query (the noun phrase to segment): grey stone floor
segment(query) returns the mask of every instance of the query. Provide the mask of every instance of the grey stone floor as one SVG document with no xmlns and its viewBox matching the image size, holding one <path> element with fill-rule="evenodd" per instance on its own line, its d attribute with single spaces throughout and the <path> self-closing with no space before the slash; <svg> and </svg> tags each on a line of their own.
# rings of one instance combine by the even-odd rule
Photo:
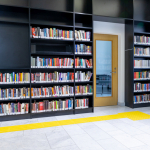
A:
<svg viewBox="0 0 150 150">
<path fill-rule="evenodd" d="M 0 150 L 150 150 L 150 119 L 135 121 L 125 118 L 124 119 L 120 119 L 105 121 L 103 121 L 88 123 L 79 124 L 54 127 L 38 129 L 22 131 L 6 133 L 0 133 Z M 51 121 L 62 120 L 77 118 L 81 118 L 95 116 L 99 116 L 115 114 L 122 112 L 135 111 L 137 110 L 145 113 L 150 114 L 150 107 L 145 108 L 131 109 L 127 107 L 113 106 L 109 106 L 107 107 L 96 107 L 94 113 L 83 114 L 75 115 L 61 116 L 42 118 L 35 119 L 29 120 L 9 121 L 5 122 L 0 122 L 0 127 L 8 126 L 26 124 Z"/>
</svg>

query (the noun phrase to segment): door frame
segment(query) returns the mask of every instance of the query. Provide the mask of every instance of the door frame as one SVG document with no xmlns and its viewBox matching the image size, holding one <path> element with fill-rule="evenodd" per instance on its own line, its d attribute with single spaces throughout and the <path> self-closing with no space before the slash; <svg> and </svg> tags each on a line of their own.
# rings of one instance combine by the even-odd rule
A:
<svg viewBox="0 0 150 150">
<path fill-rule="evenodd" d="M 94 82 L 94 90 L 95 88 L 93 95 L 94 93 L 94 107 L 105 106 L 109 106 L 116 105 L 118 104 L 118 39 L 118 35 L 105 34 L 95 33 L 94 34 L 94 39 L 93 37 L 94 43 L 93 51 L 94 57 L 94 78 L 93 76 Z M 114 83 L 113 79 L 112 81 L 113 86 L 115 86 L 117 91 L 116 90 L 116 94 L 113 88 L 112 89 L 112 96 L 108 97 L 96 97 L 96 40 L 99 40 L 112 41 L 112 62 L 113 62 L 112 65 L 113 65 L 114 62 L 116 65 L 116 75 L 115 73 L 117 79 Z M 102 99 L 101 102 L 96 102 L 99 100 L 97 99 Z M 114 66 L 112 66 L 112 71 L 113 72 L 114 70 Z M 110 100 L 113 98 L 116 100 L 114 101 Z M 112 80 L 113 78 L 114 74 L 112 73 Z M 116 49 L 114 54 L 113 48 L 114 49 Z M 101 34 L 102 38 L 98 37 L 99 36 L 100 36 Z M 117 42 L 117 43 L 113 44 L 115 42 Z"/>
</svg>

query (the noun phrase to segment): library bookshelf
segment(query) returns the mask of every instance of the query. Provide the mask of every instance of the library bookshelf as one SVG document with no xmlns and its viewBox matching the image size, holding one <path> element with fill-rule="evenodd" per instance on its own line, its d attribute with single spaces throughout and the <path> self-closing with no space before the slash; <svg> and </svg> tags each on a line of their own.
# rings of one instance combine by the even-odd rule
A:
<svg viewBox="0 0 150 150">
<path fill-rule="evenodd" d="M 0 31 L 1 35 L 0 38 L 1 42 L 0 61 L 0 72 L 5 74 L 15 72 L 17 77 L 21 77 L 17 74 L 24 72 L 28 72 L 30 74 L 29 83 L 24 82 L 16 84 L 0 84 L 0 89 L 8 89 L 12 88 L 16 90 L 17 89 L 30 88 L 30 97 L 18 98 L 1 99 L 0 103 L 6 104 L 14 102 L 15 103 L 28 103 L 28 113 L 21 114 L 12 114 L 0 116 L 0 121 L 3 121 L 19 119 L 24 119 L 50 116 L 61 115 L 75 114 L 93 112 L 93 94 L 85 95 L 75 95 L 75 86 L 84 85 L 90 84 L 89 85 L 93 86 L 93 75 L 90 79 L 90 81 L 83 81 L 75 82 L 75 75 L 73 82 L 56 82 L 32 83 L 31 80 L 32 77 L 31 74 L 40 72 L 44 73 L 46 72 L 50 73 L 54 73 L 54 71 L 61 72 L 73 72 L 74 74 L 78 71 L 86 72 L 89 71 L 93 74 L 93 68 L 75 68 L 75 62 L 72 68 L 31 68 L 31 57 L 56 58 L 71 58 L 75 60 L 77 57 L 81 59 L 93 59 L 93 53 L 89 55 L 81 54 L 75 54 L 75 48 L 76 44 L 84 44 L 91 47 L 93 52 L 93 22 L 92 5 L 92 0 L 86 0 L 86 4 L 84 0 L 44 0 L 45 1 L 37 0 L 8 0 L 6 1 L 0 0 L 0 11 L 2 15 L 0 17 Z M 31 35 L 31 27 L 49 28 L 53 28 L 65 30 L 72 30 L 75 34 L 75 30 L 84 30 L 85 32 L 89 31 L 91 34 L 89 41 L 76 40 L 73 33 L 73 40 L 65 39 L 66 40 L 59 39 L 55 39 L 33 38 Z M 73 101 L 73 105 L 71 109 L 67 110 L 48 111 L 35 113 L 36 112 L 32 112 L 32 103 L 37 102 L 41 102 L 45 100 L 53 101 L 61 99 L 61 100 L 70 99 L 71 97 Z M 46 97 L 31 97 L 32 92 L 31 89 L 33 88 L 60 86 L 64 85 L 69 85 L 74 87 L 74 94 L 68 96 Z M 84 99 L 89 98 L 89 104 L 87 108 L 77 109 L 75 107 L 75 99 Z M 34 52 L 32 51 L 34 46 Z"/>
</svg>

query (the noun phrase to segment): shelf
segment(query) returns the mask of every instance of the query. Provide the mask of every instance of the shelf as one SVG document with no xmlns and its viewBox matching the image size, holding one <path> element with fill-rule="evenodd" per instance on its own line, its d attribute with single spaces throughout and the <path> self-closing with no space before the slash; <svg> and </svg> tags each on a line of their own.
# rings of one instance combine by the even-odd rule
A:
<svg viewBox="0 0 150 150">
<path fill-rule="evenodd" d="M 148 32 L 134 32 L 134 34 L 144 34 L 142 35 L 146 34 L 144 35 L 150 35 L 150 33 Z"/>
<path fill-rule="evenodd" d="M 132 80 L 135 82 L 144 82 L 142 81 L 146 82 L 144 81 L 150 81 L 150 79 L 146 79 L 144 80 Z"/>
<path fill-rule="evenodd" d="M 86 27 L 80 26 L 75 26 L 75 29 L 87 29 L 92 30 L 94 28 L 90 27 Z"/>
<path fill-rule="evenodd" d="M 93 96 L 93 94 L 89 95 L 75 95 L 75 97 L 86 97 Z"/>
<path fill-rule="evenodd" d="M 10 115 L 0 116 L 0 121 L 6 121 L 15 120 L 26 119 L 30 119 L 30 113 L 26 113 L 28 114 L 24 114 Z"/>
<path fill-rule="evenodd" d="M 74 13 L 70 11 L 63 11 L 53 10 L 41 8 L 30 7 L 30 9 L 34 10 L 32 9 L 36 10 L 40 10 L 52 12 L 67 13 L 72 14 Z"/>
<path fill-rule="evenodd" d="M 75 70 L 92 70 L 94 68 L 75 68 Z"/>
<path fill-rule="evenodd" d="M 90 54 L 75 54 L 76 58 L 77 56 L 81 57 L 80 56 L 92 57 L 94 55 Z"/>
<path fill-rule="evenodd" d="M 64 110 L 62 111 L 57 111 L 45 112 L 35 113 L 31 113 L 31 118 L 45 117 L 51 116 L 64 115 L 74 114 L 74 110 Z"/>
<path fill-rule="evenodd" d="M 0 100 L 0 102 L 4 102 L 15 101 L 30 101 L 30 98 L 25 99 L 21 98 L 23 99 L 10 99 L 4 100 Z"/>
<path fill-rule="evenodd" d="M 134 90 L 134 94 L 137 93 L 137 94 L 140 93 L 150 93 L 150 91 L 143 91 L 135 92 Z"/>
<path fill-rule="evenodd" d="M 46 53 L 45 54 L 43 53 L 31 53 L 31 55 L 36 56 L 74 56 L 74 54 L 66 54 L 65 51 L 62 55 L 62 53 L 58 54 L 60 53 L 56 54 L 58 53 L 50 53 L 52 54 L 48 53 L 50 54 Z"/>
<path fill-rule="evenodd" d="M 138 69 L 142 69 L 149 70 L 150 68 L 134 68 L 135 70 Z"/>
<path fill-rule="evenodd" d="M 11 5 L 5 5 L 7 4 L 3 5 L 5 4 L 0 4 L 1 7 L 10 7 L 21 8 L 25 8 L 29 9 L 29 7 L 27 6 L 23 6 Z"/>
<path fill-rule="evenodd" d="M 31 68 L 0 68 L 0 70 L 29 70 Z"/>
<path fill-rule="evenodd" d="M 136 58 L 150 58 L 150 56 L 133 56 Z"/>
<path fill-rule="evenodd" d="M 31 68 L 31 70 L 36 71 L 52 71 L 53 70 L 54 71 L 59 70 L 60 71 L 64 71 L 69 70 L 70 71 L 75 69 L 73 68 Z"/>
<path fill-rule="evenodd" d="M 93 112 L 93 108 L 91 107 L 87 108 L 81 109 L 75 109 L 75 114 L 86 113 L 88 113 Z"/>
<path fill-rule="evenodd" d="M 75 84 L 80 84 L 89 83 L 93 83 L 93 81 L 78 81 L 80 82 L 75 82 Z"/>
<path fill-rule="evenodd" d="M 53 82 L 49 83 L 31 83 L 31 86 L 42 85 L 62 85 L 62 84 L 66 85 L 70 84 L 74 84 L 74 82 Z"/>
<path fill-rule="evenodd" d="M 87 13 L 75 12 L 75 14 L 83 15 L 87 15 L 92 16 L 92 14 Z"/>
<path fill-rule="evenodd" d="M 31 100 L 43 100 L 56 99 L 60 99 L 73 98 L 74 96 L 75 95 L 71 96 L 66 96 L 52 97 L 47 97 L 35 98 L 31 98 Z"/>
<path fill-rule="evenodd" d="M 28 25 L 29 23 L 30 22 L 18 21 L 12 21 L 4 20 L 0 20 L 1 23 L 11 23 L 20 24 L 24 24 Z"/>
<path fill-rule="evenodd" d="M 135 108 L 142 107 L 150 107 L 150 103 L 140 103 L 138 104 L 133 104 L 134 109 Z"/>
<path fill-rule="evenodd" d="M 143 46 L 150 47 L 150 44 L 133 44 L 136 46 Z"/>
<path fill-rule="evenodd" d="M 30 22 L 31 26 L 40 26 L 41 24 L 41 26 L 54 27 L 60 27 L 59 30 L 62 26 L 62 28 L 68 28 L 66 29 L 71 28 L 72 28 L 73 30 L 74 26 L 68 25 L 63 25 L 59 24 L 61 25 L 55 24 L 43 23 L 39 22 L 41 23 L 31 22 L 33 21 Z"/>
<path fill-rule="evenodd" d="M 83 41 L 75 40 L 75 43 L 92 43 L 94 41 Z"/>
</svg>

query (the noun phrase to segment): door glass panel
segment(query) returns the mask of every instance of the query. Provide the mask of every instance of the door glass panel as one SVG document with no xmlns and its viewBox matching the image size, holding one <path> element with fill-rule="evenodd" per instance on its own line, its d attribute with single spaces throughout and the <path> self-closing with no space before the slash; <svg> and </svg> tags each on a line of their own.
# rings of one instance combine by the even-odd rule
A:
<svg viewBox="0 0 150 150">
<path fill-rule="evenodd" d="M 96 97 L 105 97 L 112 96 L 112 65 L 112 42 L 110 41 L 106 41 L 96 40 Z"/>
</svg>

